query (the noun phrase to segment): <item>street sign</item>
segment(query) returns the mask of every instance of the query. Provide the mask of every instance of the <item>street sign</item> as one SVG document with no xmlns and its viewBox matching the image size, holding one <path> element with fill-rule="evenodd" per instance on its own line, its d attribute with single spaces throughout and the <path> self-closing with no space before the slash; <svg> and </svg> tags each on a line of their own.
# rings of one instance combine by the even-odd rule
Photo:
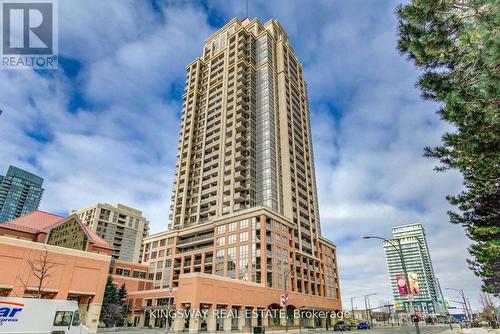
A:
<svg viewBox="0 0 500 334">
<path fill-rule="evenodd" d="M 282 307 L 286 305 L 288 302 L 288 297 L 289 297 L 288 293 L 286 293 L 280 296 L 280 304 Z"/>
</svg>

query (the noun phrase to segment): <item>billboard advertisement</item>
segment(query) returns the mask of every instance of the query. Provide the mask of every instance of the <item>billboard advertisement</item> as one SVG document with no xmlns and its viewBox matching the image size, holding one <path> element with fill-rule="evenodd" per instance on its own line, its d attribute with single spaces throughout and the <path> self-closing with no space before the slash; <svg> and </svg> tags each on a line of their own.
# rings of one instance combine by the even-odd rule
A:
<svg viewBox="0 0 500 334">
<path fill-rule="evenodd" d="M 403 295 L 407 295 L 409 293 L 406 281 L 406 277 L 405 274 L 397 274 L 396 276 L 396 280 L 399 293 L 399 294 Z"/>
<path fill-rule="evenodd" d="M 419 289 L 418 278 L 417 273 L 413 272 L 411 272 L 408 274 L 409 278 L 410 292 L 412 294 L 419 294 Z"/>
</svg>

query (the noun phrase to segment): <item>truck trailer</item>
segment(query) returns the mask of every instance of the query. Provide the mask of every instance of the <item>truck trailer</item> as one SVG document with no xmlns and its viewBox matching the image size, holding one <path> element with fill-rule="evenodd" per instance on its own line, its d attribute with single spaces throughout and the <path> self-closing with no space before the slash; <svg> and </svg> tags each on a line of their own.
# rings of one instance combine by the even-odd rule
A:
<svg viewBox="0 0 500 334">
<path fill-rule="evenodd" d="M 0 297 L 0 333 L 3 334 L 68 334 L 88 334 L 88 328 L 81 324 L 80 314 L 78 308 L 77 301 L 26 298 Z"/>
</svg>

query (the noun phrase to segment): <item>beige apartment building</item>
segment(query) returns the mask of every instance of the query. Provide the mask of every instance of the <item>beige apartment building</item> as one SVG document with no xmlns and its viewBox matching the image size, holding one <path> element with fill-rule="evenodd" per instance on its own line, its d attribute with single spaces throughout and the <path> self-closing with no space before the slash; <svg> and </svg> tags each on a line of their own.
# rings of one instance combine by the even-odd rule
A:
<svg viewBox="0 0 500 334">
<path fill-rule="evenodd" d="M 137 263 L 142 262 L 143 252 L 143 239 L 148 236 L 149 230 L 149 221 L 142 215 L 142 211 L 120 204 L 113 205 L 105 203 L 99 203 L 80 210 L 71 210 L 71 214 L 76 214 L 82 222 L 98 235 L 109 243 L 113 248 L 112 257 L 117 260 L 127 261 Z"/>
<path fill-rule="evenodd" d="M 335 245 L 321 235 L 307 94 L 302 67 L 295 55 L 284 28 L 275 19 L 263 24 L 258 19 L 241 21 L 236 18 L 206 39 L 201 57 L 188 65 L 178 155 L 172 199 L 170 223 L 167 231 L 151 235 L 144 240 L 143 264 L 147 266 L 147 275 L 141 284 L 150 288 L 129 289 L 129 320 L 132 325 L 164 327 L 166 319 L 152 316 L 151 311 L 172 308 L 179 310 L 231 310 L 236 316 L 230 319 L 209 317 L 167 320 L 173 331 L 191 331 L 240 330 L 258 325 L 271 326 L 324 327 L 332 325 L 331 317 L 295 319 L 291 314 L 295 311 L 322 310 L 330 313 L 342 310 Z M 132 270 L 123 263 L 112 269 L 117 282 L 130 280 Z M 289 319 L 279 314 L 267 315 L 265 310 L 283 310 Z M 244 317 L 247 310 L 258 311 L 259 318 Z M 289 299 L 284 303 L 285 289 Z"/>
</svg>

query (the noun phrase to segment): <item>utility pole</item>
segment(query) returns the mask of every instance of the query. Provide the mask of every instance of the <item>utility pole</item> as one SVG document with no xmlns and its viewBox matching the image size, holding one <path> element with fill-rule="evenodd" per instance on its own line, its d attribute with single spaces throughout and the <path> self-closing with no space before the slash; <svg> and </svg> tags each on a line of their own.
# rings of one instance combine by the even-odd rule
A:
<svg viewBox="0 0 500 334">
<path fill-rule="evenodd" d="M 371 310 L 369 304 L 369 297 L 377 294 L 375 293 L 371 293 L 373 294 L 364 295 L 365 309 L 367 317 L 367 321 L 370 325 L 371 329 L 373 326 L 371 315 Z"/>
<path fill-rule="evenodd" d="M 366 294 L 364 297 L 365 309 L 365 313 L 367 322 L 369 322 L 368 308 Z"/>
<path fill-rule="evenodd" d="M 471 320 L 469 310 L 467 303 L 467 301 L 464 294 L 463 289 L 448 288 L 444 288 L 447 290 L 451 290 L 455 291 L 459 293 L 462 299 L 462 302 L 464 310 L 464 314 L 467 321 L 466 327 L 467 326 L 468 328 L 468 324 Z"/>
<path fill-rule="evenodd" d="M 475 320 L 473 311 L 471 307 L 469 298 L 467 298 L 468 308 L 470 312 L 471 317 L 471 321 L 474 322 Z"/>
<path fill-rule="evenodd" d="M 465 306 L 465 311 L 467 322 L 466 326 L 469 327 L 470 317 L 469 309 L 468 308 L 466 299 L 464 294 L 463 289 L 460 289 L 461 296 L 463 300 L 464 308 Z"/>
<path fill-rule="evenodd" d="M 370 327 L 373 328 L 373 323 L 371 311 L 372 311 L 369 297 L 373 295 L 377 295 L 375 293 L 374 294 L 370 294 L 365 297 L 367 297 L 368 309 L 369 315 Z"/>
</svg>

